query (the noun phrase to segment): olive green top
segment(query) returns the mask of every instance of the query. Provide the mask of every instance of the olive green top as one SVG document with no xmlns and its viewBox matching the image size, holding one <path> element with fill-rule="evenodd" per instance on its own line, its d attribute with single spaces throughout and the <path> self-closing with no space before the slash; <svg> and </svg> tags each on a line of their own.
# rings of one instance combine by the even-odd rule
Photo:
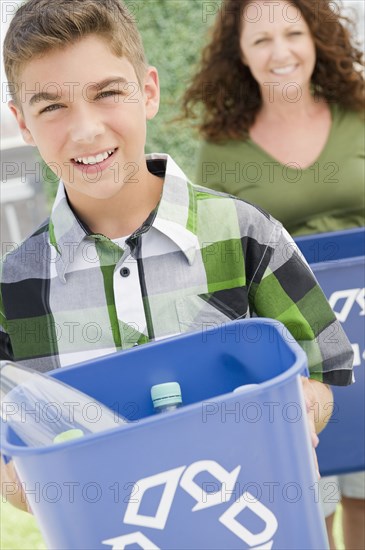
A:
<svg viewBox="0 0 365 550">
<path fill-rule="evenodd" d="M 331 105 L 332 123 L 327 142 L 317 159 L 310 167 L 303 169 L 293 163 L 285 165 L 276 160 L 250 139 L 243 141 L 230 141 L 220 144 L 204 142 L 200 148 L 198 159 L 196 179 L 205 186 L 237 196 L 266 210 L 281 222 L 293 236 L 347 229 L 365 226 L 365 186 L 364 169 L 365 147 L 364 123 L 360 116 L 353 112 L 346 111 L 335 105 Z"/>
</svg>

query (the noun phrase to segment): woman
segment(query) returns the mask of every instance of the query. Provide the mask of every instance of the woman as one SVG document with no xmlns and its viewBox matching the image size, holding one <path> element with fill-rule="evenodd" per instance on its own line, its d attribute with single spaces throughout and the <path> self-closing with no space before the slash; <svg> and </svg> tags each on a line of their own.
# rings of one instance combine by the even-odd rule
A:
<svg viewBox="0 0 365 550">
<path fill-rule="evenodd" d="M 198 128 L 205 141 L 200 147 L 196 179 L 204 185 L 239 196 L 264 208 L 281 221 L 292 235 L 297 235 L 344 229 L 364 225 L 364 172 L 363 121 L 360 116 L 363 106 L 362 54 L 351 44 L 350 34 L 338 13 L 332 11 L 329 0 L 298 0 L 294 3 L 235 0 L 225 0 L 217 18 L 210 43 L 204 49 L 200 68 L 182 100 L 186 117 L 194 118 L 196 106 L 202 107 L 202 118 Z"/>
<path fill-rule="evenodd" d="M 365 191 L 364 186 L 364 129 L 362 116 L 364 87 L 362 54 L 351 42 L 346 20 L 329 0 L 303 0 L 272 2 L 237 0 L 224 0 L 212 31 L 211 40 L 203 51 L 200 67 L 187 90 L 183 100 L 184 116 L 197 119 L 195 108 L 199 106 L 200 120 L 198 128 L 204 140 L 199 151 L 196 180 L 208 187 L 233 194 L 266 209 L 280 221 L 293 236 L 364 226 Z M 343 525 L 346 548 L 359 549 L 365 545 L 364 517 L 365 489 L 364 472 L 340 477 L 343 511 Z M 324 507 L 331 548 L 335 548 L 332 533 L 335 504 L 329 494 L 324 496 Z M 324 478 L 325 485 L 334 497 L 332 478 Z"/>
</svg>

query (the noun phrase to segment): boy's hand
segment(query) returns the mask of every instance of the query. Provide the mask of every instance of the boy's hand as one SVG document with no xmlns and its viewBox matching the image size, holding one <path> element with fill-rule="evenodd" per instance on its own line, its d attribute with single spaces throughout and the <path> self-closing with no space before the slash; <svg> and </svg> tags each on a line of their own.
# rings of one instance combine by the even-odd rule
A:
<svg viewBox="0 0 365 550">
<path fill-rule="evenodd" d="M 307 416 L 313 450 L 314 463 L 319 480 L 320 476 L 318 462 L 316 452 L 315 450 L 319 443 L 319 439 L 317 434 L 323 427 L 323 419 L 320 413 L 324 408 L 323 405 L 327 403 L 323 402 L 323 397 L 331 393 L 327 386 L 317 381 L 302 377 L 301 380 L 305 399 Z"/>
<path fill-rule="evenodd" d="M 29 506 L 20 481 L 14 466 L 13 461 L 11 461 L 6 464 L 2 456 L 0 454 L 0 472 L 1 490 L 0 492 L 5 500 L 20 510 L 32 513 L 32 511 Z"/>
<path fill-rule="evenodd" d="M 307 416 L 311 439 L 313 450 L 313 454 L 314 462 L 318 478 L 320 480 L 320 476 L 317 456 L 315 450 L 319 443 L 319 439 L 316 432 L 315 417 L 315 393 L 309 382 L 309 379 L 302 377 L 302 385 L 304 392 Z"/>
</svg>

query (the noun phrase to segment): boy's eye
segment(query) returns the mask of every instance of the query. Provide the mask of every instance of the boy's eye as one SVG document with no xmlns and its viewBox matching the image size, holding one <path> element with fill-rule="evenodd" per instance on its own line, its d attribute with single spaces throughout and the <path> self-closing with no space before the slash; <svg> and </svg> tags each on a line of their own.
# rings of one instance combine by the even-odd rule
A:
<svg viewBox="0 0 365 550">
<path fill-rule="evenodd" d="M 40 114 L 48 112 L 50 112 L 60 109 L 58 108 L 62 108 L 62 105 L 58 104 L 51 104 L 40 111 Z"/>
<path fill-rule="evenodd" d="M 118 95 L 122 95 L 122 92 L 119 90 L 110 90 L 102 92 L 96 96 L 96 99 L 101 99 L 109 97 L 117 96 Z"/>
</svg>

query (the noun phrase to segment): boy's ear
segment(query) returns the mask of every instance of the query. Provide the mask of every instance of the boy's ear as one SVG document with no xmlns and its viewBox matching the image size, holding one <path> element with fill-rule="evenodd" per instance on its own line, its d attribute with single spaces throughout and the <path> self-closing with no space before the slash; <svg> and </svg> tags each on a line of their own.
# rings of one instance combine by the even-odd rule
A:
<svg viewBox="0 0 365 550">
<path fill-rule="evenodd" d="M 23 113 L 21 109 L 17 106 L 12 99 L 8 104 L 11 111 L 15 117 L 19 128 L 22 135 L 23 139 L 27 144 L 35 146 L 35 143 L 33 139 L 32 135 L 30 131 L 27 127 Z"/>
<path fill-rule="evenodd" d="M 160 96 L 160 92 L 158 72 L 155 67 L 150 66 L 147 70 L 144 81 L 144 92 L 146 112 L 146 116 L 147 120 L 154 118 L 157 113 L 159 109 Z"/>
</svg>

